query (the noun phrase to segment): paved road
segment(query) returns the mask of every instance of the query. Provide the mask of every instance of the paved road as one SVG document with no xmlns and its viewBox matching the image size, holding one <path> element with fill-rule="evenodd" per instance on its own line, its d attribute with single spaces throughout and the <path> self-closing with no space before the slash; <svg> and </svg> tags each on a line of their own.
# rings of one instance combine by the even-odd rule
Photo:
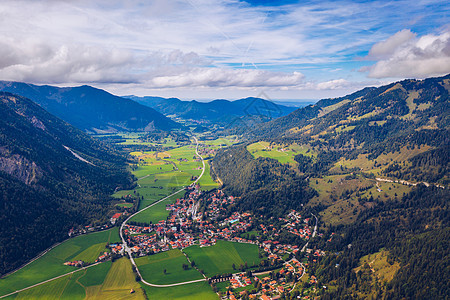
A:
<svg viewBox="0 0 450 300">
<path fill-rule="evenodd" d="M 204 281 L 208 280 L 204 278 L 202 279 L 196 280 L 177 283 L 164 285 L 153 284 L 145 281 L 138 268 L 132 255 L 131 249 L 129 248 L 123 235 L 123 229 L 126 224 L 131 218 L 140 213 L 165 200 L 174 195 L 184 191 L 184 186 L 183 188 L 175 192 L 168 196 L 161 199 L 156 202 L 133 214 L 126 219 L 122 224 L 120 228 L 120 235 L 122 242 L 124 246 L 124 250 L 128 253 L 131 262 L 135 268 L 137 273 L 141 279 L 141 282 L 149 286 L 156 287 L 169 287 L 188 284 L 198 282 Z M 201 159 L 203 167 L 202 166 L 202 171 L 198 178 L 192 183 L 195 184 L 199 181 L 204 174 L 205 170 L 205 163 L 202 156 L 199 154 L 198 150 L 199 144 L 197 138 L 194 136 L 196 143 L 196 155 Z"/>
</svg>

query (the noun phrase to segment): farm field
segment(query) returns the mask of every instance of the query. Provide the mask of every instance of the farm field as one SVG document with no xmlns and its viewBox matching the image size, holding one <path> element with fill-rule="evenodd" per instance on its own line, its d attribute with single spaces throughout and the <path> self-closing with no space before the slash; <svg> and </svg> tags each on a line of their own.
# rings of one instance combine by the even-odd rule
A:
<svg viewBox="0 0 450 300">
<path fill-rule="evenodd" d="M 131 221 L 138 222 L 150 223 L 150 222 L 154 224 L 157 223 L 162 220 L 166 220 L 169 215 L 169 211 L 167 210 L 166 209 L 166 205 L 170 204 L 176 201 L 176 199 L 182 197 L 184 193 L 185 192 L 181 192 L 177 194 L 153 206 L 153 207 L 146 210 L 138 214 L 131 219 Z"/>
<path fill-rule="evenodd" d="M 0 296 L 24 288 L 60 275 L 76 270 L 78 268 L 63 265 L 64 262 L 72 260 L 77 257 L 80 257 L 94 261 L 103 250 L 106 243 L 116 242 L 120 240 L 118 233 L 118 228 L 116 227 L 109 230 L 80 236 L 68 240 L 59 245 L 38 259 L 16 272 L 0 280 Z"/>
<path fill-rule="evenodd" d="M 288 146 L 277 144 L 271 144 L 264 141 L 260 141 L 247 146 L 247 150 L 251 153 L 254 158 L 264 157 L 276 159 L 281 163 L 294 165 L 297 163 L 294 159 L 295 155 L 300 154 L 307 156 L 312 156 L 315 154 L 307 147 L 302 145 L 294 144 Z"/>
<path fill-rule="evenodd" d="M 168 284 L 194 280 L 204 278 L 195 268 L 192 268 L 184 255 L 179 249 L 172 250 L 152 255 L 135 259 L 137 265 L 142 276 L 147 282 L 155 284 Z M 184 264 L 190 265 L 188 269 L 184 270 L 182 266 Z M 163 273 L 165 269 L 167 273 Z"/>
<path fill-rule="evenodd" d="M 126 258 L 122 258 L 112 263 L 109 261 L 81 271 L 63 277 L 31 289 L 25 291 L 18 294 L 14 299 L 68 299 L 72 300 L 83 299 L 145 299 L 143 292 L 136 281 L 132 271 L 130 261 Z M 131 289 L 135 289 L 135 293 L 130 294 Z"/>
<path fill-rule="evenodd" d="M 211 171 L 211 168 L 208 161 L 205 161 L 205 173 L 204 175 L 198 182 L 201 188 L 201 190 L 207 191 L 219 187 L 219 184 L 215 181 L 212 179 L 210 171 Z"/>
<path fill-rule="evenodd" d="M 204 300 L 217 300 L 218 296 L 213 292 L 210 286 L 207 282 L 201 282 L 184 285 L 164 288 L 160 288 L 150 287 L 145 285 L 141 283 L 141 287 L 146 291 L 147 297 L 151 300 L 167 299 L 172 300 L 182 299 L 183 300 L 195 300 L 199 299 Z"/>
<path fill-rule="evenodd" d="M 194 260 L 197 267 L 200 269 L 204 270 L 205 275 L 209 277 L 214 275 L 226 273 L 236 273 L 242 263 L 243 266 L 247 262 L 248 266 L 259 264 L 261 260 L 259 257 L 258 245 L 231 242 L 219 240 L 215 245 L 207 247 L 202 247 L 195 245 L 184 249 L 184 252 L 187 253 L 191 261 Z M 235 271 L 232 266 L 234 262 L 236 269 Z"/>
</svg>

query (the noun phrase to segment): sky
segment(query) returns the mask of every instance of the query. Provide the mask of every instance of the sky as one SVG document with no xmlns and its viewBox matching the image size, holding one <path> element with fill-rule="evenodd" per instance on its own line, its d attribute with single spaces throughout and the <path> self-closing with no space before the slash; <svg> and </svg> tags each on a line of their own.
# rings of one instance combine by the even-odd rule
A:
<svg viewBox="0 0 450 300">
<path fill-rule="evenodd" d="M 184 100 L 197 99 L 232 99 L 261 96 L 272 100 L 293 99 L 317 99 L 342 96 L 368 86 L 378 86 L 406 78 L 423 78 L 450 74 L 450 6 L 447 1 L 420 0 L 378 1 L 248 1 L 226 0 L 222 1 L 188 0 L 1 0 L 0 5 L 0 79 L 63 86 L 92 85 L 118 95 L 177 97 Z"/>
</svg>

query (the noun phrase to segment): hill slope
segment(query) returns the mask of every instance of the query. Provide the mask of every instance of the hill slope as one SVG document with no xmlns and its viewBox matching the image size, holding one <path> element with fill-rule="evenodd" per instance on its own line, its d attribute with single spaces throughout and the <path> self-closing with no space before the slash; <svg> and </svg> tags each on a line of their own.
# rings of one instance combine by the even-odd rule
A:
<svg viewBox="0 0 450 300">
<path fill-rule="evenodd" d="M 258 116 L 266 121 L 283 116 L 295 110 L 295 108 L 281 105 L 259 98 L 247 98 L 234 101 L 222 100 L 216 100 L 206 103 L 195 101 L 182 101 L 176 98 L 144 97 L 128 96 L 129 98 L 142 104 L 153 108 L 166 115 L 176 115 L 181 118 L 225 124 L 231 122 L 238 117 L 254 116 Z"/>
<path fill-rule="evenodd" d="M 113 95 L 103 90 L 88 86 L 70 87 L 62 88 L 51 86 L 39 86 L 25 83 L 0 81 L 0 91 L 10 92 L 30 99 L 37 103 L 49 112 L 82 130 L 99 133 L 104 132 L 145 130 L 150 132 L 154 129 L 169 130 L 180 126 L 167 118 L 151 108 L 139 104 L 133 101 Z"/>
<path fill-rule="evenodd" d="M 0 93 L 0 189 L 2 197 L 0 203 L 0 274 L 8 272 L 55 242 L 64 238 L 71 227 L 84 224 L 93 220 L 100 220 L 104 218 L 109 208 L 109 196 L 117 186 L 131 184 L 130 174 L 125 170 L 125 160 L 106 145 L 92 138 L 75 128 L 50 114 L 28 99 L 7 93 Z"/>
</svg>

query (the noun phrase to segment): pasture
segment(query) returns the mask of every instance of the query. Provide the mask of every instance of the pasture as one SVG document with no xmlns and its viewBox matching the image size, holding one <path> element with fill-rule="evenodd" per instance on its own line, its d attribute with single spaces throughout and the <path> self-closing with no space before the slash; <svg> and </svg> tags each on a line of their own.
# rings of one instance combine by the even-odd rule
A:
<svg viewBox="0 0 450 300">
<path fill-rule="evenodd" d="M 193 283 L 185 285 L 164 288 L 160 288 L 150 287 L 145 285 L 141 283 L 141 287 L 146 291 L 147 297 L 151 300 L 167 299 L 174 300 L 182 299 L 185 300 L 195 300 L 199 299 L 204 300 L 217 300 L 218 296 L 213 292 L 210 286 L 207 282 L 201 282 L 197 283 Z"/>
<path fill-rule="evenodd" d="M 4 278 L 0 279 L 0 295 L 6 294 L 32 285 L 52 278 L 78 269 L 77 268 L 63 265 L 64 262 L 74 260 L 77 256 L 91 260 L 103 251 L 104 247 L 107 243 L 119 241 L 118 228 L 116 227 L 109 230 L 79 236 L 68 240 L 59 245 L 38 259 L 14 273 Z M 101 244 L 103 247 L 99 248 Z"/>
<path fill-rule="evenodd" d="M 184 255 L 179 249 L 172 250 L 152 255 L 135 259 L 135 261 L 138 266 L 142 276 L 148 282 L 155 284 L 168 284 L 181 282 L 194 280 L 204 278 L 195 268 L 192 268 Z M 184 270 L 182 266 L 184 264 L 190 265 L 188 269 Z"/>
<path fill-rule="evenodd" d="M 295 155 L 300 154 L 307 156 L 315 156 L 314 152 L 304 145 L 299 145 L 295 143 L 290 145 L 275 144 L 263 141 L 260 141 L 247 146 L 247 149 L 252 155 L 255 159 L 261 157 L 272 158 L 277 160 L 281 163 L 294 165 L 297 163 L 294 159 Z"/>
<path fill-rule="evenodd" d="M 126 258 L 122 258 L 112 263 L 109 261 L 81 271 L 63 277 L 31 289 L 25 291 L 18 294 L 15 299 L 81 299 L 145 299 L 143 292 L 138 284 L 132 271 L 130 261 Z M 130 289 L 134 289 L 136 293 L 130 294 Z"/>
<path fill-rule="evenodd" d="M 184 251 L 189 257 L 191 261 L 194 260 L 197 267 L 204 271 L 205 275 L 209 277 L 214 275 L 226 273 L 235 273 L 239 269 L 240 265 L 245 265 L 246 261 L 249 267 L 260 263 L 258 245 L 230 242 L 228 241 L 218 240 L 215 245 L 207 247 L 202 247 L 195 245 L 184 249 Z M 236 271 L 232 266 L 234 262 Z"/>
<path fill-rule="evenodd" d="M 131 221 L 138 222 L 151 223 L 155 224 L 162 220 L 166 220 L 169 215 L 169 211 L 166 209 L 166 205 L 170 204 L 176 201 L 176 199 L 181 197 L 184 195 L 184 191 L 183 191 L 163 201 L 144 211 L 138 214 L 131 219 Z"/>
</svg>

